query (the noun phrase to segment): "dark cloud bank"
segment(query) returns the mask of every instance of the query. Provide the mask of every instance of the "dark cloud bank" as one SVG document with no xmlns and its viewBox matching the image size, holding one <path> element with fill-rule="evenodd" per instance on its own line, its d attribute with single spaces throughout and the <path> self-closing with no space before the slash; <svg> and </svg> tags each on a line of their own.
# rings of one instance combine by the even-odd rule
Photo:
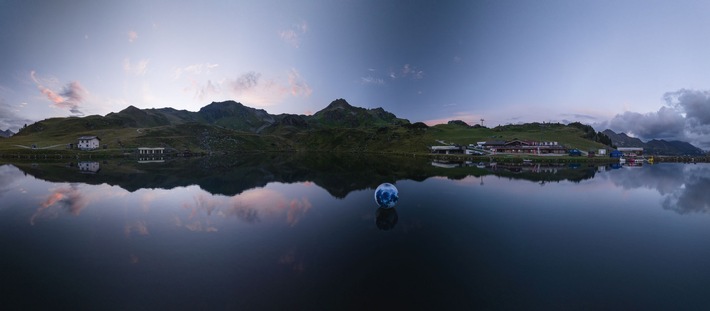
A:
<svg viewBox="0 0 710 311">
<path fill-rule="evenodd" d="M 710 149 L 710 138 L 704 137 L 710 133 L 710 91 L 702 91 L 682 89 L 675 92 L 665 93 L 663 97 L 665 104 L 657 112 L 645 113 L 627 112 L 617 115 L 609 121 L 597 124 L 596 127 L 602 130 L 608 128 L 618 133 L 623 132 L 637 137 L 645 141 L 653 139 L 676 140 L 687 141 L 705 150 Z"/>
</svg>

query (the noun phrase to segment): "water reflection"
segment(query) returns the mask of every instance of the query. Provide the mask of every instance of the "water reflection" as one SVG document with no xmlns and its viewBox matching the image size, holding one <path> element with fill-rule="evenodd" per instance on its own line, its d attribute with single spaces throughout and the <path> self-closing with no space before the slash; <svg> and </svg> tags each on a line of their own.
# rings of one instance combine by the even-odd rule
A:
<svg viewBox="0 0 710 311">
<path fill-rule="evenodd" d="M 398 221 L 398 216 L 396 208 L 385 208 L 379 207 L 376 212 L 376 224 L 377 228 L 381 230 L 385 230 L 385 231 L 394 229 L 394 228 Z"/>
<path fill-rule="evenodd" d="M 632 168 L 623 170 L 623 174 L 614 174 L 608 176 L 614 184 L 625 189 L 634 189 L 643 188 L 655 190 L 662 196 L 662 204 L 663 208 L 674 211 L 681 214 L 710 212 L 710 166 L 706 165 L 691 165 L 676 163 L 672 164 L 668 163 L 660 165 L 648 165 L 638 169 Z"/>
<path fill-rule="evenodd" d="M 0 245 L 9 251 L 0 260 L 1 285 L 15 289 L 18 297 L 40 295 L 63 306 L 85 309 L 109 303 L 117 309 L 288 309 L 297 306 L 332 309 L 345 305 L 370 310 L 365 302 L 397 301 L 399 309 L 435 308 L 444 305 L 453 309 L 553 309 L 560 298 L 538 293 L 581 293 L 568 301 L 571 310 L 606 297 L 645 302 L 639 309 L 676 306 L 676 300 L 652 293 L 667 292 L 669 297 L 687 296 L 699 305 L 707 305 L 708 267 L 696 258 L 710 257 L 704 236 L 710 235 L 709 216 L 696 214 L 709 211 L 710 165 L 663 164 L 636 168 L 586 166 L 518 167 L 511 165 L 439 168 L 421 160 L 300 158 L 301 163 L 277 155 L 258 160 L 209 158 L 159 163 L 101 163 L 101 174 L 81 174 L 64 163 L 22 163 L 0 166 L 1 228 Z M 394 182 L 404 195 L 399 209 L 375 209 L 372 200 L 376 185 Z M 384 298 L 370 286 L 381 281 L 384 274 L 395 289 Z M 18 298 L 20 309 L 49 309 L 39 301 L 36 306 Z M 605 309 L 602 303 L 589 308 Z M 592 296 L 584 296 L 592 286 Z"/>
<path fill-rule="evenodd" d="M 17 163 L 12 166 L 4 165 L 0 174 L 0 197 L 24 173 L 46 181 L 68 184 L 55 187 L 45 198 L 33 219 L 40 217 L 55 217 L 61 209 L 76 215 L 90 202 L 77 191 L 77 185 L 91 184 L 115 186 L 134 192 L 144 189 L 172 189 L 196 185 L 205 192 L 186 203 L 179 204 L 187 209 L 203 210 L 209 216 L 217 210 L 222 214 L 232 216 L 248 223 L 260 222 L 264 214 L 274 214 L 269 210 L 255 211 L 255 201 L 264 206 L 278 206 L 277 210 L 283 210 L 290 225 L 295 225 L 313 205 L 307 197 L 284 198 L 280 193 L 263 188 L 271 182 L 314 184 L 325 190 L 333 197 L 342 199 L 352 192 L 376 187 L 384 181 L 393 182 L 403 180 L 421 181 L 437 176 L 455 180 L 476 177 L 479 185 L 484 185 L 484 176 L 531 181 L 543 185 L 565 181 L 580 182 L 600 176 L 610 179 L 612 183 L 626 189 L 647 188 L 657 190 L 663 197 L 663 207 L 680 213 L 703 212 L 710 211 L 710 198 L 703 189 L 709 184 L 710 168 L 700 165 L 667 164 L 638 167 L 611 165 L 607 166 L 554 164 L 547 165 L 498 163 L 450 168 L 433 167 L 428 159 L 355 156 L 342 158 L 330 155 L 286 155 L 276 154 L 256 157 L 228 158 L 204 158 L 154 163 L 117 162 L 113 163 L 83 162 L 76 164 L 80 171 L 95 174 L 66 174 L 77 167 L 68 167 L 63 163 Z M 211 230 L 210 226 L 190 225 L 195 230 Z M 141 205 L 146 206 L 154 194 L 146 194 Z"/>
<path fill-rule="evenodd" d="M 30 219 L 30 224 L 34 226 L 36 218 L 57 218 L 62 211 L 66 212 L 77 217 L 82 210 L 88 205 L 89 201 L 83 193 L 78 188 L 77 184 L 71 184 L 69 185 L 61 185 L 56 188 L 50 189 L 50 193 L 43 202 L 40 203 L 37 209 Z"/>
</svg>

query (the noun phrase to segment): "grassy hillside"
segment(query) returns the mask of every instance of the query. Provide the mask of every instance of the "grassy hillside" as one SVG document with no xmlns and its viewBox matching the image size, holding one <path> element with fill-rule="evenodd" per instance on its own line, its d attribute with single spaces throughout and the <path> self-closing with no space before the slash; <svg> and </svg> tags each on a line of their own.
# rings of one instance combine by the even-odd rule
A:
<svg viewBox="0 0 710 311">
<path fill-rule="evenodd" d="M 98 136 L 101 140 L 102 149 L 93 153 L 121 154 L 134 152 L 139 147 L 164 147 L 169 152 L 181 152 L 188 149 L 193 152 L 222 153 L 269 151 L 373 152 L 406 153 L 429 153 L 428 146 L 446 144 L 467 145 L 482 141 L 507 141 L 512 140 L 555 141 L 566 147 L 584 150 L 596 150 L 605 146 L 594 141 L 603 134 L 596 135 L 591 127 L 580 124 L 567 125 L 542 123 L 499 126 L 494 128 L 470 127 L 462 122 L 429 127 L 420 122 L 412 123 L 405 119 L 401 119 L 381 108 L 367 109 L 352 106 L 342 99 L 337 99 L 325 108 L 311 116 L 299 115 L 272 115 L 263 110 L 251 108 L 233 101 L 212 103 L 196 112 L 168 108 L 156 109 L 141 109 L 131 106 L 119 112 L 101 116 L 54 118 L 37 122 L 23 129 L 11 138 L 0 140 L 0 153 L 72 153 L 84 151 L 67 149 L 68 144 L 76 144 L 79 136 Z"/>
<path fill-rule="evenodd" d="M 428 128 L 428 134 L 431 138 L 431 144 L 437 144 L 437 140 L 463 145 L 474 144 L 481 141 L 506 141 L 518 139 L 520 140 L 543 141 L 555 141 L 568 148 L 575 148 L 586 151 L 609 147 L 583 137 L 585 133 L 577 128 L 562 124 L 552 123 L 532 123 L 528 124 L 500 126 L 493 128 L 474 128 L 452 124 L 441 124 Z"/>
<path fill-rule="evenodd" d="M 481 141 L 522 139 L 529 140 L 556 141 L 569 148 L 577 148 L 583 150 L 595 150 L 605 146 L 582 137 L 584 133 L 576 128 L 558 124 L 541 125 L 537 124 L 520 125 L 491 128 L 474 128 L 457 125 L 439 125 L 427 128 L 419 128 L 411 125 L 347 128 L 313 128 L 305 129 L 294 126 L 283 126 L 264 134 L 237 131 L 216 126 L 192 122 L 183 124 L 140 128 L 127 127 L 103 128 L 102 124 L 89 118 L 75 119 L 70 120 L 50 119 L 34 124 L 21 134 L 0 141 L 0 151 L 15 150 L 22 149 L 17 145 L 29 147 L 34 144 L 38 149 L 65 150 L 68 143 L 76 143 L 77 138 L 84 135 L 99 136 L 106 152 L 130 152 L 141 146 L 164 147 L 174 151 L 190 150 L 194 152 L 219 152 L 223 153 L 261 151 L 305 151 L 309 150 L 351 152 L 428 153 L 428 146 L 442 144 L 438 141 L 463 145 L 472 144 Z"/>
</svg>

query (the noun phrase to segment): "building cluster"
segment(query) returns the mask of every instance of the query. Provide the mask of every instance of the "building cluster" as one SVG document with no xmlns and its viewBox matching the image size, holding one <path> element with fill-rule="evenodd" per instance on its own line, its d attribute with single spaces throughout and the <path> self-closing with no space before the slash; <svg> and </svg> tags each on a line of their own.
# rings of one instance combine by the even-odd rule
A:
<svg viewBox="0 0 710 311">
<path fill-rule="evenodd" d="M 443 146 L 430 146 L 431 153 L 442 154 L 482 154 L 481 151 L 488 153 L 528 154 L 565 154 L 569 151 L 563 146 L 554 141 L 535 141 L 514 140 L 510 141 L 494 141 L 480 142 L 466 146 L 455 145 Z"/>
<path fill-rule="evenodd" d="M 430 146 L 431 153 L 436 154 L 467 154 L 472 155 L 495 154 L 517 154 L 540 155 L 560 155 L 581 156 L 585 154 L 591 157 L 596 156 L 607 156 L 607 149 L 600 149 L 593 151 L 583 152 L 577 149 L 571 148 L 567 148 L 555 141 L 535 141 L 513 140 L 511 141 L 491 141 L 479 142 L 467 146 L 457 145 L 448 145 Z M 643 148 L 619 148 L 608 153 L 608 156 L 614 158 L 635 157 L 639 157 L 643 156 Z"/>
</svg>

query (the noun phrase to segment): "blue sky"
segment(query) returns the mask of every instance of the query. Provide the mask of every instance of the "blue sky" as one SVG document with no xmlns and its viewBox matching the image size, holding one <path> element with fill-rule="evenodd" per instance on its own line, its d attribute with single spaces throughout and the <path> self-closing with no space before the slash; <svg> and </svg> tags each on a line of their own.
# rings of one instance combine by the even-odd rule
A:
<svg viewBox="0 0 710 311">
<path fill-rule="evenodd" d="M 525 122 L 581 122 L 628 133 L 642 138 L 684 139 L 710 149 L 710 142 L 703 139 L 710 131 L 710 21 L 704 13 L 710 11 L 710 1 L 360 1 L 74 1 L 0 1 L 0 129 L 16 129 L 23 124 L 57 116 L 105 114 L 133 105 L 140 108 L 171 107 L 196 111 L 213 101 L 232 100 L 273 113 L 311 114 L 325 107 L 334 99 L 344 98 L 353 105 L 368 108 L 382 107 L 400 117 L 432 124 L 459 118 L 473 125 L 483 118 L 486 126 Z"/>
</svg>

